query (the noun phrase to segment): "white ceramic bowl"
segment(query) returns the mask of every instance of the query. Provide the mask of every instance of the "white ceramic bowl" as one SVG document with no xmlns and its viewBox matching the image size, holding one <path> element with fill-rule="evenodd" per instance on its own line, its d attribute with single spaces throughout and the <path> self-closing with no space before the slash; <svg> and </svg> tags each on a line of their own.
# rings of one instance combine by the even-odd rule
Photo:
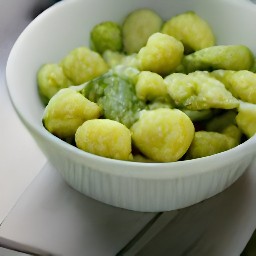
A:
<svg viewBox="0 0 256 256">
<path fill-rule="evenodd" d="M 51 163 L 62 175 L 69 185 L 84 194 L 105 203 L 122 208 L 139 211 L 152 212 L 165 211 L 182 208 L 196 203 L 215 195 L 228 187 L 241 176 L 251 162 L 255 154 L 256 140 L 255 136 L 237 147 L 225 152 L 208 157 L 189 161 L 170 163 L 138 163 L 114 160 L 104 158 L 84 152 L 62 141 L 45 130 L 41 122 L 43 107 L 39 99 L 36 84 L 36 72 L 43 63 L 57 62 L 71 50 L 82 45 L 88 45 L 88 35 L 92 26 L 101 21 L 108 20 L 121 21 L 128 12 L 140 7 L 148 7 L 154 9 L 166 19 L 178 13 L 189 10 L 193 10 L 209 22 L 217 38 L 217 44 L 245 44 L 256 53 L 256 34 L 254 29 L 256 22 L 256 6 L 248 0 L 167 0 L 139 0 L 135 1 L 119 0 L 67 0 L 58 3 L 37 17 L 25 30 L 20 36 L 14 46 L 8 59 L 6 76 L 9 92 L 14 106 L 19 116 Z"/>
</svg>

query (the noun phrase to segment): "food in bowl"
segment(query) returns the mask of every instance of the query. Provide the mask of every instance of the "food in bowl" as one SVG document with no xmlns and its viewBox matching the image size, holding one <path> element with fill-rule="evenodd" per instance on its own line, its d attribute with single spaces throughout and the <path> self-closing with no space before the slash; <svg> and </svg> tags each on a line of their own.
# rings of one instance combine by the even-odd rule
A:
<svg viewBox="0 0 256 256">
<path fill-rule="evenodd" d="M 252 70 L 255 64 L 253 52 L 246 45 L 216 45 L 214 33 L 208 23 L 193 11 L 181 13 L 164 21 L 159 14 L 149 8 L 141 8 L 133 11 L 125 17 L 123 23 L 105 21 L 95 25 L 90 32 L 90 47 L 80 46 L 74 49 L 58 63 L 45 63 L 37 73 L 38 86 L 42 101 L 46 104 L 43 119 L 44 127 L 54 135 L 86 152 L 118 160 L 168 162 L 199 158 L 222 152 L 235 147 L 256 133 L 256 75 Z"/>
<path fill-rule="evenodd" d="M 67 54 L 78 47 L 89 45 L 89 35 L 94 26 L 108 20 L 112 20 L 120 24 L 129 12 L 145 6 L 158 12 L 166 20 L 180 13 L 193 10 L 207 21 L 213 29 L 218 45 L 246 45 L 256 54 L 256 34 L 249 30 L 256 21 L 256 8 L 252 3 L 246 0 L 220 0 L 212 1 L 190 0 L 186 1 L 164 0 L 155 1 L 151 0 L 123 1 L 110 0 L 106 1 L 98 0 L 76 0 L 72 1 L 62 1 L 47 10 L 37 17 L 23 32 L 14 45 L 9 55 L 6 71 L 7 84 L 12 102 L 19 117 L 51 164 L 71 187 L 89 197 L 110 205 L 127 209 L 146 212 L 155 212 L 166 211 L 183 208 L 201 201 L 220 193 L 236 181 L 245 171 L 255 157 L 255 135 L 232 149 L 216 154 L 191 160 L 161 163 L 146 158 L 142 155 L 135 154 L 133 161 L 122 161 L 89 153 L 72 145 L 73 141 L 66 142 L 46 130 L 42 122 L 42 118 L 45 107 L 40 101 L 36 84 L 36 73 L 44 63 L 59 63 Z M 185 109 L 179 109 L 199 125 L 194 125 L 196 130 L 200 130 L 200 120 L 211 118 L 211 122 L 207 124 L 209 130 L 220 130 L 237 115 L 237 111 L 224 111 L 223 115 L 217 115 L 218 109 L 207 109 L 200 111 Z M 160 84 L 163 76 L 151 75 L 152 71 L 143 71 L 139 91 L 141 100 L 153 100 L 155 95 L 161 95 L 166 89 L 157 90 L 153 89 L 149 91 L 145 90 L 144 83 L 149 76 Z M 104 61 L 112 54 L 117 58 L 110 58 L 113 65 L 120 60 L 127 65 L 132 65 L 132 70 L 137 61 L 134 53 L 124 57 L 122 53 L 105 51 Z M 150 103 L 150 110 L 157 110 L 161 105 L 164 109 L 167 103 L 157 102 Z M 242 105 L 247 113 L 250 108 L 253 113 L 254 107 L 246 105 Z M 249 116 L 245 114 L 244 124 L 248 124 Z M 241 103 L 239 107 L 243 112 Z M 74 87 L 79 90 L 79 85 Z M 215 122 L 216 117 L 220 122 Z M 62 77 L 61 70 L 59 74 Z"/>
</svg>

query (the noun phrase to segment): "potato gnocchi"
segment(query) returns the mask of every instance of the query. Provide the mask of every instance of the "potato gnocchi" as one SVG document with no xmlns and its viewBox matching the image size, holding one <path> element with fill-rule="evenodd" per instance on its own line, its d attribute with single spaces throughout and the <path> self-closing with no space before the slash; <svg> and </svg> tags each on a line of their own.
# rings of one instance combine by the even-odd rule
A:
<svg viewBox="0 0 256 256">
<path fill-rule="evenodd" d="M 75 134 L 75 140 L 77 147 L 87 152 L 101 156 L 121 160 L 132 160 L 132 156 L 131 151 L 132 151 L 131 142 L 131 133 L 129 129 L 125 126 L 119 122 L 107 119 L 94 119 L 83 123 L 77 130 Z"/>
<path fill-rule="evenodd" d="M 120 23 L 112 21 L 102 21 L 95 25 L 90 32 L 89 46 L 79 46 L 68 53 L 57 63 L 44 63 L 37 72 L 38 92 L 45 107 L 42 121 L 45 128 L 54 135 L 86 152 L 108 158 L 125 161 L 135 161 L 147 163 L 158 162 L 172 162 L 205 157 L 231 149 L 256 134 L 256 55 L 245 45 L 218 45 L 214 33 L 209 23 L 192 11 L 181 13 L 165 20 L 156 12 L 147 8 L 142 8 L 127 14 Z"/>
<path fill-rule="evenodd" d="M 131 126 L 132 138 L 135 146 L 148 158 L 158 162 L 171 162 L 179 160 L 187 151 L 193 139 L 194 135 L 194 126 L 192 122 L 188 116 L 181 111 L 177 109 L 173 109 L 159 108 L 160 109 L 153 110 L 143 111 L 138 121 L 134 123 L 132 127 Z"/>
</svg>

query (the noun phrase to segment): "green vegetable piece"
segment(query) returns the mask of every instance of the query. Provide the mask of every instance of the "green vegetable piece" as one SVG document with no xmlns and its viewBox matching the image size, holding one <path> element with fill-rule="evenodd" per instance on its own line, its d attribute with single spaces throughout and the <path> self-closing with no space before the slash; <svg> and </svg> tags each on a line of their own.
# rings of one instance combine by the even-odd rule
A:
<svg viewBox="0 0 256 256">
<path fill-rule="evenodd" d="M 225 134 L 220 133 L 216 132 L 200 131 L 196 132 L 193 140 L 186 154 L 185 159 L 194 159 L 208 156 L 223 152 L 237 146 L 237 140 L 232 137 Z"/>
<path fill-rule="evenodd" d="M 104 91 L 104 96 L 99 100 L 99 104 L 103 109 L 105 118 L 112 119 L 110 120 L 115 120 L 123 124 L 129 128 L 139 117 L 139 112 L 146 107 L 142 102 L 138 100 L 135 93 L 134 86 L 125 80 L 117 76 L 118 77 L 113 77 L 112 82 Z"/>
<path fill-rule="evenodd" d="M 120 25 L 114 22 L 110 21 L 106 21 L 101 23 L 94 26 L 90 34 L 90 40 L 91 48 L 101 54 L 105 52 L 107 50 L 117 51 L 121 51 L 123 46 L 122 43 L 122 30 Z"/>
<path fill-rule="evenodd" d="M 202 70 L 211 71 L 219 69 L 230 70 L 248 70 L 252 67 L 254 60 L 253 54 L 249 48 L 245 46 L 241 45 L 220 45 L 218 46 L 214 46 L 202 49 L 190 54 L 185 56 L 182 61 L 181 65 L 178 70 L 182 72 L 187 73 L 193 72 L 197 70 Z"/>
<path fill-rule="evenodd" d="M 243 101 L 251 103 L 256 104 L 256 74 L 250 71 L 246 70 L 234 71 L 221 70 L 217 70 L 212 72 L 212 75 L 216 77 L 218 79 L 223 82 L 227 89 L 231 92 L 233 96 Z"/>
<path fill-rule="evenodd" d="M 67 140 L 72 140 L 78 127 L 83 124 L 87 120 L 94 119 L 100 117 L 101 113 L 101 108 L 96 104 L 86 99 L 83 95 L 76 91 L 70 88 L 62 89 L 52 97 L 45 109 L 43 116 L 43 123 L 46 129 L 53 134 L 62 139 Z"/>
<path fill-rule="evenodd" d="M 212 77 L 208 72 L 204 71 L 197 71 L 187 75 L 180 73 L 174 73 L 168 76 L 164 79 L 167 85 L 167 89 L 169 94 L 179 108 L 191 110 L 202 110 L 214 108 L 221 109 L 233 109 L 239 106 L 239 101 L 235 98 L 231 94 L 220 81 Z"/>
<path fill-rule="evenodd" d="M 163 76 L 170 74 L 181 62 L 183 57 L 184 48 L 182 43 L 175 38 L 171 36 L 161 33 L 157 32 L 150 36 L 145 47 L 141 48 L 138 54 L 138 58 L 140 67 L 140 70 L 145 71 L 149 71 L 157 73 Z"/>
<path fill-rule="evenodd" d="M 161 31 L 163 33 L 167 34 L 176 38 L 183 43 L 185 50 L 185 54 L 193 51 L 201 50 L 201 49 L 213 46 L 215 43 L 215 37 L 210 26 L 205 20 L 198 16 L 195 12 L 190 11 L 178 15 L 173 17 L 169 21 L 165 22 Z"/>
<path fill-rule="evenodd" d="M 160 31 L 163 22 L 161 17 L 157 13 L 152 10 L 142 8 L 144 9 L 138 9 L 130 13 L 125 19 L 123 23 L 123 39 L 124 51 L 129 54 L 133 53 L 137 53 L 141 48 L 145 46 L 148 39 L 152 34 Z"/>
<path fill-rule="evenodd" d="M 84 84 L 84 88 L 81 91 L 82 94 L 88 99 L 93 102 L 98 103 L 99 99 L 104 96 L 104 91 L 107 86 L 112 83 L 113 78 L 112 76 L 112 72 L 109 72 L 92 80 Z"/>
<path fill-rule="evenodd" d="M 250 138 L 256 134 L 256 105 L 254 104 L 242 102 L 240 102 L 240 105 L 238 109 L 238 114 L 236 117 L 236 121 L 238 126 L 245 135 L 249 138 Z"/>
<path fill-rule="evenodd" d="M 51 64 L 45 64 L 38 70 L 37 77 L 37 82 L 38 86 L 39 94 L 44 104 L 47 105 L 52 96 L 56 94 L 60 89 L 65 88 L 71 85 L 72 84 L 70 80 L 66 77 L 63 71 L 62 67 L 57 64 L 53 63 L 49 63 Z"/>
<path fill-rule="evenodd" d="M 97 103 L 101 106 L 103 110 L 103 114 L 105 118 L 117 121 L 125 125 L 129 128 L 138 118 L 140 111 L 146 107 L 145 103 L 137 98 L 134 85 L 138 74 L 138 71 L 131 68 L 118 67 L 117 69 L 112 70 L 104 75 L 97 78 L 89 82 L 82 91 L 82 94 L 90 100 Z"/>
<path fill-rule="evenodd" d="M 137 79 L 139 72 L 137 69 L 131 67 L 127 67 L 122 65 L 119 65 L 114 68 L 110 70 L 106 73 L 96 78 L 81 85 L 82 87 L 81 92 L 85 97 L 94 102 L 98 102 L 100 98 L 104 96 L 105 91 L 106 87 L 110 85 L 117 76 L 124 80 L 125 80 L 131 83 L 131 84 L 135 84 L 137 81 Z"/>
<path fill-rule="evenodd" d="M 62 60 L 61 65 L 63 69 L 65 74 L 74 84 L 75 85 L 79 85 L 84 83 L 108 71 L 108 66 L 105 62 L 101 56 L 101 55 L 96 52 L 93 51 L 86 47 L 80 47 L 73 50 Z"/>
</svg>

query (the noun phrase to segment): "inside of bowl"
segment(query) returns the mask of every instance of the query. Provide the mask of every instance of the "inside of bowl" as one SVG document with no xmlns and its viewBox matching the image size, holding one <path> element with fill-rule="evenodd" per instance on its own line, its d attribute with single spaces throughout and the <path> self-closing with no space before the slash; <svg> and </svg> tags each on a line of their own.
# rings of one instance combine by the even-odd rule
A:
<svg viewBox="0 0 256 256">
<path fill-rule="evenodd" d="M 122 22 L 125 16 L 131 11 L 138 8 L 151 8 L 158 12 L 164 19 L 168 19 L 172 16 L 185 11 L 194 11 L 209 22 L 217 38 L 217 44 L 245 44 L 256 53 L 256 33 L 254 33 L 252 24 L 256 22 L 256 6 L 244 0 L 240 1 L 234 0 L 218 0 L 212 1 L 190 0 L 183 1 L 177 0 L 163 0 L 157 1 L 151 0 L 125 1 L 107 0 L 109 1 L 91 0 L 75 0 L 73 1 L 64 1 L 59 3 L 47 10 L 36 18 L 26 29 L 19 38 L 14 46 L 9 58 L 7 68 L 7 81 L 9 89 L 15 108 L 25 122 L 31 124 L 36 130 L 41 129 L 42 125 L 41 120 L 43 111 L 43 107 L 38 96 L 36 77 L 37 71 L 41 65 L 45 63 L 58 62 L 70 51 L 75 48 L 83 45 L 88 46 L 89 32 L 94 25 L 102 21 L 110 20 Z"/>
</svg>

